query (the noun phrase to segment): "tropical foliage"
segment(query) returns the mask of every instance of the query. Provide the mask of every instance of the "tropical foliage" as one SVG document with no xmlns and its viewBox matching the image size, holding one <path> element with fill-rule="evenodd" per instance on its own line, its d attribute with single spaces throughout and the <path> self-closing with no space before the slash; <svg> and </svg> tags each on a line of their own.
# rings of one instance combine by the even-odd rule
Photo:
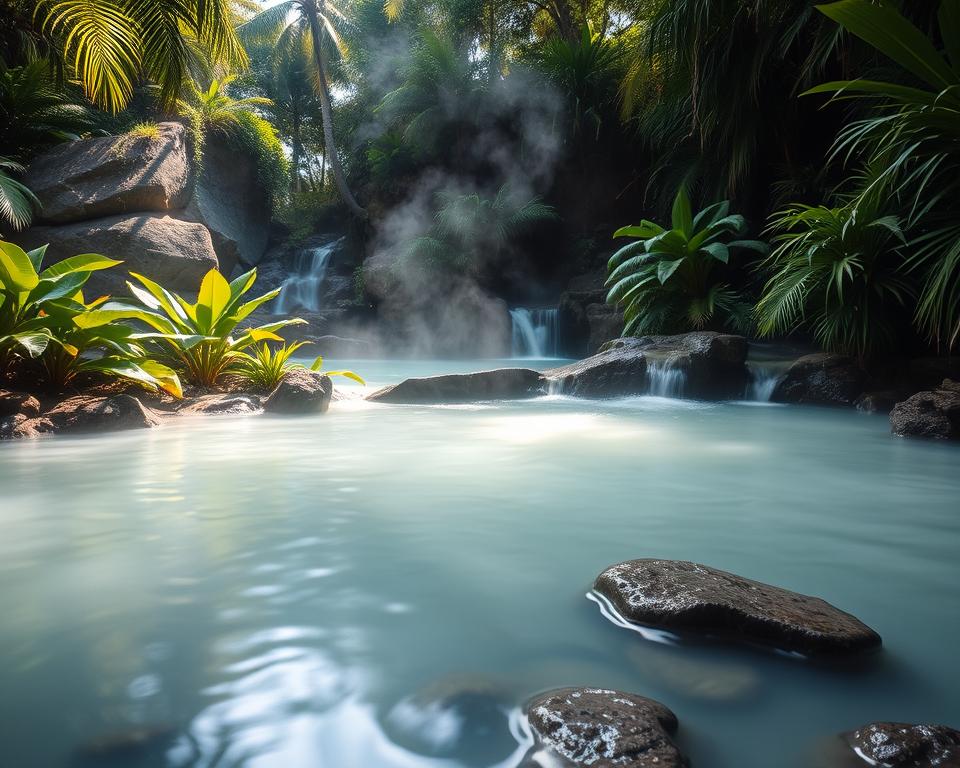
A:
<svg viewBox="0 0 960 768">
<path fill-rule="evenodd" d="M 252 352 L 241 352 L 236 362 L 234 370 L 237 375 L 253 384 L 256 388 L 265 391 L 273 390 L 288 371 L 298 369 L 307 369 L 329 376 L 341 376 L 352 379 L 361 384 L 365 383 L 363 379 L 355 373 L 347 370 L 329 371 L 322 371 L 323 358 L 318 356 L 309 366 L 290 360 L 298 350 L 309 343 L 301 341 L 272 348 L 269 343 L 265 342 L 254 346 Z"/>
<path fill-rule="evenodd" d="M 130 273 L 139 285 L 128 281 L 128 286 L 138 303 L 111 301 L 75 320 L 81 328 L 92 328 L 121 319 L 137 319 L 154 331 L 141 337 L 155 341 L 165 361 L 182 372 L 188 381 L 201 387 L 214 387 L 237 362 L 242 350 L 264 340 L 283 341 L 275 332 L 284 327 L 305 322 L 297 318 L 287 318 L 236 332 L 237 327 L 257 309 L 276 297 L 281 289 L 272 290 L 254 299 L 244 300 L 256 280 L 256 268 L 229 282 L 215 269 L 211 269 L 203 279 L 195 302 L 191 302 L 142 275 Z"/>
<path fill-rule="evenodd" d="M 730 201 L 717 202 L 694 215 L 686 187 L 681 187 L 674 200 L 670 230 L 648 220 L 618 229 L 613 236 L 638 239 L 618 250 L 608 261 L 608 302 L 623 305 L 625 325 L 623 335 L 678 332 L 690 329 L 719 328 L 747 329 L 749 323 L 749 307 L 741 294 L 732 287 L 724 273 L 734 251 L 746 249 L 764 253 L 767 247 L 759 241 L 735 239 L 746 232 L 746 223 L 742 215 L 730 214 Z"/>
<path fill-rule="evenodd" d="M 92 272 L 110 268 L 121 263 L 96 254 L 83 254 L 65 259 L 45 269 L 41 269 L 46 247 L 27 252 L 14 244 L 0 241 L 0 375 L 10 373 L 14 364 L 32 360 L 40 361 L 48 385 L 56 389 L 68 386 L 82 373 L 128 379 L 151 389 L 161 389 L 179 397 L 181 393 L 179 379 L 172 370 L 148 357 L 139 334 L 119 316 L 109 323 L 87 325 L 87 320 L 108 297 L 87 301 L 82 290 Z"/>
</svg>

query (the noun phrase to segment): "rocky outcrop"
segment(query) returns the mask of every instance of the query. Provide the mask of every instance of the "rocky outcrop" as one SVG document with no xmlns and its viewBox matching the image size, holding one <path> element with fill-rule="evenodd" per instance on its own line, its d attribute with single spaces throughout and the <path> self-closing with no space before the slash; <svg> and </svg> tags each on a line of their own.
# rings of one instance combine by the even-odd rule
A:
<svg viewBox="0 0 960 768">
<path fill-rule="evenodd" d="M 601 267 L 594 271 L 577 276 L 571 280 L 566 291 L 560 297 L 558 316 L 559 333 L 562 345 L 561 354 L 573 357 L 595 354 L 604 343 L 619 337 L 623 329 L 623 314 L 619 309 L 606 303 L 606 289 L 604 285 L 606 277 L 606 267 Z"/>
<path fill-rule="evenodd" d="M 689 764 L 670 738 L 678 728 L 677 718 L 667 707 L 652 699 L 611 690 L 583 688 L 570 688 L 549 692 L 532 701 L 527 708 L 528 721 L 540 742 L 538 749 L 545 748 L 566 765 L 596 768 L 681 768 Z"/>
<path fill-rule="evenodd" d="M 645 394 L 656 390 L 657 381 L 672 376 L 677 391 L 661 393 L 695 398 L 714 399 L 741 397 L 749 379 L 749 373 L 746 366 L 747 344 L 745 337 L 711 332 L 696 332 L 673 336 L 650 336 L 620 339 L 606 344 L 597 355 L 570 365 L 545 371 L 545 375 L 556 384 L 558 389 L 567 394 L 590 397 L 609 397 Z"/>
<path fill-rule="evenodd" d="M 88 292 L 121 292 L 127 271 L 138 271 L 179 292 L 196 291 L 203 273 L 216 266 L 228 276 L 238 262 L 256 264 L 265 249 L 270 215 L 268 195 L 257 182 L 255 160 L 213 138 L 205 144 L 203 171 L 197 182 L 191 144 L 184 126 L 175 122 L 159 123 L 156 136 L 130 134 L 62 143 L 36 158 L 28 170 L 27 182 L 43 204 L 35 227 L 12 236 L 25 249 L 49 244 L 45 265 L 80 253 L 97 252 L 126 262 L 118 268 L 93 274 Z"/>
<path fill-rule="evenodd" d="M 288 371 L 278 385 L 263 403 L 264 412 L 280 414 L 298 414 L 321 413 L 328 409 L 333 391 L 333 385 L 329 377 L 314 373 L 306 369 L 301 368 Z"/>
<path fill-rule="evenodd" d="M 108 216 L 151 211 L 167 212 L 186 207 L 191 193 L 192 173 L 185 127 L 179 123 L 168 122 L 159 124 L 157 137 L 127 135 L 88 139 L 58 145 L 36 159 L 29 168 L 25 182 L 41 201 L 40 221 L 46 223 L 62 223 L 82 221 Z"/>
<path fill-rule="evenodd" d="M 881 646 L 880 636 L 853 616 L 838 609 L 823 600 L 765 584 L 692 562 L 651 559 L 639 559 L 618 564 L 603 571 L 596 580 L 594 589 L 609 600 L 621 615 L 629 621 L 671 630 L 715 636 L 809 655 L 866 651 Z"/>
<path fill-rule="evenodd" d="M 24 393 L 4 391 L 0 389 L 0 418 L 21 414 L 30 417 L 39 415 L 40 411 L 40 404 L 36 397 Z"/>
<path fill-rule="evenodd" d="M 118 267 L 93 273 L 85 289 L 87 295 L 128 293 L 125 284 L 129 272 L 138 272 L 159 282 L 165 287 L 188 295 L 197 292 L 204 273 L 219 265 L 208 230 L 203 225 L 179 220 L 168 216 L 135 215 L 110 217 L 52 227 L 34 227 L 19 236 L 20 243 L 29 249 L 48 243 L 49 263 L 80 253 L 100 253 L 122 261 Z"/>
<path fill-rule="evenodd" d="M 259 413 L 262 409 L 261 399 L 258 395 L 226 393 L 213 393 L 182 401 L 176 408 L 177 413 L 183 415 L 208 415 L 212 414 L 225 415 L 239 415 Z"/>
<path fill-rule="evenodd" d="M 842 766 L 884 766 L 888 768 L 955 768 L 960 765 L 960 731 L 941 725 L 919 725 L 885 722 L 875 722 L 842 735 L 841 739 L 847 749 L 841 751 Z"/>
<path fill-rule="evenodd" d="M 936 390 L 917 393 L 902 402 L 896 404 L 890 414 L 891 431 L 896 435 L 947 440 L 960 440 L 960 383 L 946 378 Z"/>
<path fill-rule="evenodd" d="M 856 361 L 848 357 L 829 353 L 816 353 L 801 357 L 792 364 L 775 387 L 772 397 L 774 402 L 831 405 L 849 405 L 854 403 L 862 392 L 866 378 L 866 374 Z"/>
<path fill-rule="evenodd" d="M 209 230 L 222 272 L 229 274 L 239 263 L 245 268 L 257 265 L 265 252 L 268 240 L 271 211 L 269 195 L 258 183 L 255 159 L 238 152 L 221 139 L 210 137 L 204 143 L 202 172 L 197 181 L 195 193 L 181 216 L 186 219 L 204 224 Z"/>
<path fill-rule="evenodd" d="M 527 369 L 502 369 L 466 374 L 457 374 L 420 378 L 411 378 L 397 384 L 380 389 L 367 397 L 369 401 L 396 404 L 435 404 L 476 402 L 480 401 L 525 399 L 546 394 L 546 381 L 539 372 Z"/>
</svg>

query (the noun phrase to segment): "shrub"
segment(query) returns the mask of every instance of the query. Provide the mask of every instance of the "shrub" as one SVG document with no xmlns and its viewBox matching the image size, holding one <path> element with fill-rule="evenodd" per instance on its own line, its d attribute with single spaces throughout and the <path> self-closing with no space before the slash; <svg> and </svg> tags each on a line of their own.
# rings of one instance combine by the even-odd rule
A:
<svg viewBox="0 0 960 768">
<path fill-rule="evenodd" d="M 121 318 L 135 318 L 147 324 L 154 332 L 140 336 L 157 344 L 173 366 L 179 369 L 189 381 L 200 386 L 213 387 L 239 360 L 239 353 L 254 344 L 267 340 L 283 341 L 275 332 L 286 326 L 305 323 L 301 318 L 291 318 L 243 330 L 235 337 L 231 334 L 255 310 L 280 294 L 278 288 L 249 301 L 243 301 L 243 297 L 252 287 L 256 279 L 256 268 L 229 282 L 215 269 L 211 269 L 202 280 L 196 302 L 191 303 L 142 275 L 130 273 L 141 286 L 128 282 L 129 288 L 140 305 L 123 302 L 111 302 L 77 320 L 81 327 L 87 327 Z"/>
<path fill-rule="evenodd" d="M 746 226 L 743 216 L 729 214 L 729 202 L 725 201 L 709 206 L 694 216 L 687 190 L 681 186 L 673 205 L 671 228 L 667 229 L 649 220 L 617 230 L 613 237 L 630 237 L 639 239 L 615 252 L 608 262 L 608 303 L 623 306 L 625 322 L 622 336 L 650 333 L 672 333 L 712 327 L 727 327 L 742 332 L 750 325 L 750 307 L 724 279 L 722 272 L 729 262 L 732 249 L 748 249 L 766 254 L 768 246 L 758 241 L 729 239 L 744 234 Z"/>
<path fill-rule="evenodd" d="M 265 391 L 273 390 L 280 382 L 286 372 L 294 369 L 307 367 L 299 362 L 289 362 L 294 353 L 310 342 L 297 342 L 289 345 L 285 344 L 273 350 L 267 341 L 255 346 L 253 354 L 242 352 L 236 362 L 235 373 L 258 388 Z M 340 375 L 364 384 L 364 380 L 352 371 L 321 371 L 323 358 L 318 356 L 311 365 L 309 369 L 329 376 Z"/>
</svg>

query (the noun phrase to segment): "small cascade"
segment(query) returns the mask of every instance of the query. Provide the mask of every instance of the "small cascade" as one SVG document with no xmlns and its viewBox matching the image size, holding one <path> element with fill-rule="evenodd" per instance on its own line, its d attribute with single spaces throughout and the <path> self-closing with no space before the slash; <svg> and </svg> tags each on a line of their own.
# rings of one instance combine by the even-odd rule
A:
<svg viewBox="0 0 960 768">
<path fill-rule="evenodd" d="M 779 380 L 784 373 L 784 364 L 762 364 L 748 361 L 747 366 L 750 374 L 750 381 L 747 386 L 745 400 L 759 402 L 769 402 Z"/>
<path fill-rule="evenodd" d="M 512 325 L 512 353 L 514 357 L 545 358 L 553 358 L 558 356 L 559 326 L 559 313 L 557 308 L 528 309 L 523 307 L 510 310 Z"/>
<path fill-rule="evenodd" d="M 667 360 L 651 360 L 648 365 L 647 373 L 649 385 L 648 395 L 670 398 L 679 398 L 683 396 L 686 374 L 682 369 L 668 365 Z"/>
<path fill-rule="evenodd" d="M 320 310 L 323 284 L 332 255 L 343 239 L 337 239 L 317 247 L 304 250 L 297 254 L 290 275 L 282 282 L 281 291 L 274 304 L 273 309 L 274 314 L 287 314 L 295 310 L 315 312 Z"/>
</svg>

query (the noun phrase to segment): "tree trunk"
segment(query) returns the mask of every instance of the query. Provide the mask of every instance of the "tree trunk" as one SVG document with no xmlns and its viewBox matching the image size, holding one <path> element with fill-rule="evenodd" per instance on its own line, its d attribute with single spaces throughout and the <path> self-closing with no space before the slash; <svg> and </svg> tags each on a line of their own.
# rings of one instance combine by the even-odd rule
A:
<svg viewBox="0 0 960 768">
<path fill-rule="evenodd" d="M 323 36 L 314 0 L 310 0 L 303 4 L 311 30 L 315 63 L 318 73 L 319 93 L 325 145 L 326 149 L 325 156 L 329 155 L 331 170 L 335 184 L 341 198 L 353 215 L 361 219 L 367 219 L 367 211 L 359 205 L 349 189 L 335 144 L 332 121 L 332 111 L 321 47 Z"/>
<path fill-rule="evenodd" d="M 321 190 L 325 187 L 326 181 L 326 152 L 321 156 L 320 177 L 320 186 Z"/>
<path fill-rule="evenodd" d="M 300 135 L 300 121 L 298 112 L 294 109 L 292 124 L 292 163 L 294 175 L 294 190 L 298 193 L 302 191 L 302 184 L 300 168 L 302 153 L 302 145 Z"/>
</svg>

